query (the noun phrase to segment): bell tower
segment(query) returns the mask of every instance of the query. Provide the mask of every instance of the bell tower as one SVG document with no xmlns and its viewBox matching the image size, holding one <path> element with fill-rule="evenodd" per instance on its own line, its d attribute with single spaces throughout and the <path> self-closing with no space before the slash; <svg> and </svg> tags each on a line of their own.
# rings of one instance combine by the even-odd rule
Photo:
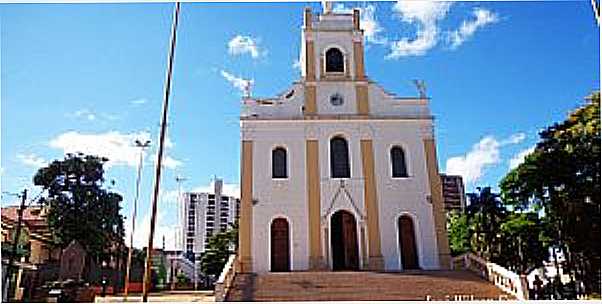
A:
<svg viewBox="0 0 602 304">
<path fill-rule="evenodd" d="M 324 6 L 323 14 L 314 15 L 309 7 L 304 10 L 304 22 L 302 34 L 302 44 L 300 58 L 302 76 L 308 81 L 312 81 L 332 78 L 349 80 L 364 79 L 363 30 L 360 29 L 360 9 L 353 9 L 352 13 L 334 13 L 327 2 Z M 342 69 L 330 70 L 327 64 L 333 60 L 337 64 L 342 63 Z M 338 61 L 338 54 L 342 55 L 342 62 Z M 331 56 L 327 56 L 329 49 Z"/>
<path fill-rule="evenodd" d="M 328 1 L 323 6 L 323 13 L 314 15 L 309 7 L 304 10 L 304 23 L 303 27 L 300 59 L 302 79 L 305 85 L 305 115 L 313 115 L 320 114 L 320 107 L 316 102 L 317 94 L 315 87 L 319 85 L 323 87 L 333 84 L 348 86 L 353 83 L 355 87 L 355 96 L 346 96 L 348 99 L 355 99 L 352 111 L 346 109 L 344 114 L 369 114 L 367 98 L 368 92 L 364 64 L 364 42 L 363 31 L 360 27 L 360 9 L 353 9 L 350 13 L 345 12 L 341 13 L 333 12 Z"/>
</svg>

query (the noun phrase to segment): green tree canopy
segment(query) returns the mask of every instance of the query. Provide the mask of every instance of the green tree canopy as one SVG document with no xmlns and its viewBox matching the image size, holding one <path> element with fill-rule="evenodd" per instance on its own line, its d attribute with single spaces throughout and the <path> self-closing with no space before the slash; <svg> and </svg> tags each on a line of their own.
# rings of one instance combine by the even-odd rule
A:
<svg viewBox="0 0 602 304">
<path fill-rule="evenodd" d="M 540 132 L 540 139 L 533 153 L 527 156 L 523 163 L 507 174 L 500 183 L 503 200 L 519 210 L 542 210 L 545 216 L 545 236 L 551 240 L 553 245 L 562 248 L 568 259 L 568 265 L 572 275 L 580 268 L 579 274 L 589 289 L 593 288 L 599 292 L 600 288 L 600 127 L 600 92 L 595 92 L 587 98 L 588 102 L 571 113 L 565 121 L 553 125 Z"/>
<path fill-rule="evenodd" d="M 455 256 L 471 251 L 470 240 L 469 224 L 467 215 L 463 213 L 457 212 L 451 212 L 448 217 L 448 231 L 451 254 Z"/>
<path fill-rule="evenodd" d="M 218 233 L 210 237 L 207 241 L 208 247 L 201 259 L 200 263 L 201 265 L 201 270 L 204 274 L 209 275 L 219 276 L 228 260 L 229 255 L 235 253 L 238 240 L 238 225 L 236 224 L 231 226 L 227 231 Z"/>
<path fill-rule="evenodd" d="M 48 224 L 58 244 L 64 248 L 73 240 L 77 240 L 94 259 L 105 258 L 109 253 L 109 246 L 115 242 L 122 243 L 124 234 L 123 224 L 124 220 L 120 213 L 122 196 L 104 188 L 104 170 L 103 166 L 107 159 L 94 156 L 79 154 L 67 154 L 64 160 L 55 160 L 46 167 L 39 169 L 33 179 L 35 185 L 41 186 L 47 190 L 47 195 L 41 198 L 40 203 L 48 207 Z"/>
</svg>

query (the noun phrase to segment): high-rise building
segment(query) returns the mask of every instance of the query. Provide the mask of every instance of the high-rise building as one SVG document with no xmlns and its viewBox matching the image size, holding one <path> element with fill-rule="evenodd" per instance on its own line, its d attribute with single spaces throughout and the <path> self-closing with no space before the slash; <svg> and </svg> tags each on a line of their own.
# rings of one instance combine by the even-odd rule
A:
<svg viewBox="0 0 602 304">
<path fill-rule="evenodd" d="M 183 252 L 189 257 L 193 254 L 197 256 L 205 251 L 208 238 L 216 233 L 225 231 L 238 219 L 240 200 L 235 197 L 223 195 L 223 181 L 220 179 L 216 179 L 213 184 L 214 186 L 213 193 L 205 192 L 186 192 L 182 194 L 182 202 L 183 208 L 180 208 L 180 226 L 183 243 L 181 244 Z"/>
<path fill-rule="evenodd" d="M 457 211 L 463 211 L 466 206 L 466 197 L 462 177 L 455 175 L 449 175 L 441 174 L 441 178 L 443 195 L 445 208 L 447 212 L 456 210 Z"/>
</svg>

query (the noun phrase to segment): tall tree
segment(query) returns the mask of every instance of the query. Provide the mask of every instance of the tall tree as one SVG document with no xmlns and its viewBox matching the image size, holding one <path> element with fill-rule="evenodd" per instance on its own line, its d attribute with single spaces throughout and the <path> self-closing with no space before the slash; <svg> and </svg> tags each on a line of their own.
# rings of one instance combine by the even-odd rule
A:
<svg viewBox="0 0 602 304">
<path fill-rule="evenodd" d="M 472 246 L 476 249 L 475 252 L 484 257 L 490 259 L 496 257 L 500 247 L 498 234 L 499 224 L 504 219 L 506 211 L 498 194 L 492 192 L 490 187 L 479 188 L 477 193 L 468 194 L 470 201 L 470 205 L 466 208 L 470 231 L 473 236 L 471 240 Z"/>
<path fill-rule="evenodd" d="M 55 160 L 46 167 L 39 169 L 33 179 L 35 185 L 41 186 L 47 190 L 47 195 L 41 198 L 40 203 L 48 207 L 48 224 L 58 244 L 65 248 L 72 240 L 77 240 L 87 251 L 96 262 L 109 257 L 112 245 L 123 242 L 124 231 L 123 226 L 124 219 L 120 213 L 122 196 L 104 188 L 104 170 L 103 166 L 107 159 L 94 156 L 79 154 L 67 154 L 64 160 Z"/>
<path fill-rule="evenodd" d="M 229 255 L 235 253 L 238 239 L 238 225 L 234 223 L 229 230 L 215 234 L 207 240 L 207 249 L 203 255 L 200 262 L 201 266 L 201 271 L 206 275 L 210 275 L 219 276 L 228 260 Z"/>
<path fill-rule="evenodd" d="M 517 209 L 540 210 L 544 213 L 548 228 L 545 232 L 555 246 L 561 247 L 567 257 L 570 272 L 573 277 L 577 274 L 586 286 L 586 292 L 600 291 L 600 144 L 600 92 L 595 92 L 587 98 L 588 102 L 571 113 L 565 121 L 553 125 L 540 132 L 540 139 L 533 153 L 527 156 L 522 164 L 510 172 L 500 183 L 503 199 Z"/>
<path fill-rule="evenodd" d="M 531 212 L 511 212 L 508 216 L 500 225 L 499 230 L 499 234 L 502 239 L 498 259 L 509 269 L 520 274 L 527 274 L 536 268 L 540 267 L 542 263 L 548 256 L 542 234 L 543 225 L 537 213 Z"/>
<path fill-rule="evenodd" d="M 449 242 L 450 246 L 451 254 L 455 256 L 471 251 L 471 247 L 470 240 L 471 237 L 469 224 L 467 215 L 463 213 L 457 212 L 451 212 L 448 217 L 448 226 Z"/>
</svg>

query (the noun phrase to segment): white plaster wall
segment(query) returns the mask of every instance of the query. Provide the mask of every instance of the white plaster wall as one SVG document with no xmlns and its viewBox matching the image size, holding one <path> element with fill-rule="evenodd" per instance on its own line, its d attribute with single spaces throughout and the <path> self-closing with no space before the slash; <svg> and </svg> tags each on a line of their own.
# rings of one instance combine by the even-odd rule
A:
<svg viewBox="0 0 602 304">
<path fill-rule="evenodd" d="M 359 120 L 347 121 L 301 120 L 297 121 L 245 122 L 245 128 L 252 131 L 246 136 L 254 141 L 253 155 L 254 167 L 253 193 L 258 203 L 253 209 L 253 260 L 255 272 L 269 271 L 269 252 L 270 223 L 277 216 L 288 218 L 291 230 L 292 270 L 305 270 L 308 266 L 309 245 L 308 240 L 305 153 L 305 140 L 309 137 L 318 139 L 319 147 L 321 214 L 321 225 L 323 252 L 331 266 L 329 237 L 323 234 L 325 226 L 330 231 L 330 216 L 335 212 L 342 209 L 350 211 L 356 218 L 358 242 L 362 241 L 361 226 L 367 229 L 362 219 L 365 215 L 364 186 L 360 140 L 365 137 L 373 139 L 381 245 L 386 270 L 391 271 L 401 270 L 397 222 L 400 215 L 408 214 L 413 218 L 419 264 L 422 269 L 438 269 L 438 259 L 432 207 L 428 199 L 430 192 L 423 141 L 424 130 L 430 130 L 431 120 Z M 330 139 L 336 135 L 341 135 L 347 140 L 350 156 L 351 178 L 343 180 L 352 199 L 342 194 L 335 200 L 335 195 L 340 187 L 340 180 L 330 178 Z M 287 149 L 288 172 L 289 178 L 285 180 L 271 180 L 271 150 L 280 145 Z M 390 150 L 393 145 L 399 145 L 404 149 L 409 178 L 391 178 Z M 359 246 L 360 266 L 363 259 L 361 246 L 367 246 L 367 241 Z"/>
<path fill-rule="evenodd" d="M 373 141 L 379 206 L 379 220 L 381 236 L 381 247 L 386 270 L 401 270 L 398 240 L 398 218 L 403 214 L 409 214 L 413 219 L 418 257 L 420 267 L 424 269 L 435 269 L 439 267 L 432 205 L 428 199 L 430 193 L 422 131 L 432 123 L 426 120 L 407 120 L 405 121 L 382 121 L 374 124 L 375 136 Z M 390 148 L 397 144 L 403 148 L 409 177 L 405 178 L 393 178 L 390 157 Z"/>
<path fill-rule="evenodd" d="M 316 99 L 318 114 L 356 114 L 357 112 L 355 86 L 353 82 L 345 81 L 347 82 L 321 82 L 316 91 Z M 343 104 L 338 106 L 333 106 L 330 102 L 330 97 L 336 93 L 342 95 L 344 100 Z"/>
<path fill-rule="evenodd" d="M 381 117 L 384 116 L 398 116 L 411 118 L 422 117 L 426 117 L 430 116 L 430 112 L 427 99 L 415 98 L 400 98 L 386 92 L 385 92 L 383 88 L 374 83 L 370 83 L 369 90 L 370 114 Z"/>
<path fill-rule="evenodd" d="M 246 122 L 254 130 L 250 136 L 253 138 L 253 198 L 257 200 L 257 204 L 253 207 L 252 238 L 252 250 L 253 268 L 256 273 L 268 272 L 270 268 L 270 224 L 274 218 L 283 217 L 287 219 L 289 223 L 291 258 L 291 270 L 306 270 L 308 266 L 308 233 L 305 162 L 305 131 L 302 124 L 291 124 L 287 122 Z M 279 146 L 287 148 L 288 179 L 272 179 L 271 153 L 274 148 Z"/>
</svg>

